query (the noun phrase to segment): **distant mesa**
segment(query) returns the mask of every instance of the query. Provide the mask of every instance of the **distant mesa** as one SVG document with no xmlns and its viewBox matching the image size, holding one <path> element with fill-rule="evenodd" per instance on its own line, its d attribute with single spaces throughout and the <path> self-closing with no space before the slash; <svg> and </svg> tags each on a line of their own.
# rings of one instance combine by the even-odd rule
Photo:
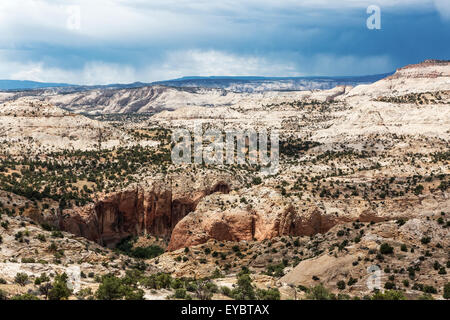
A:
<svg viewBox="0 0 450 320">
<path fill-rule="evenodd" d="M 33 81 L 21 80 L 0 80 L 0 90 L 26 90 L 30 89 L 49 88 L 63 87 L 67 87 L 74 86 L 69 84 L 63 83 L 46 83 Z"/>
<path fill-rule="evenodd" d="M 361 84 L 369 84 L 375 82 L 393 74 L 393 73 L 359 76 L 335 76 L 331 77 L 325 76 L 291 77 L 271 77 L 249 76 L 211 76 L 207 77 L 199 76 L 194 76 L 149 83 L 137 82 L 126 84 L 90 85 L 78 85 L 63 83 L 47 83 L 31 81 L 11 80 L 0 80 L 0 91 L 15 91 L 34 90 L 54 88 L 66 92 L 77 92 L 101 89 L 123 89 L 138 88 L 159 85 L 170 87 L 193 88 L 199 88 L 197 87 L 220 89 L 237 92 L 289 91 L 306 90 L 312 90 L 316 89 L 325 90 L 333 88 L 340 85 L 348 85 L 355 86 Z"/>
</svg>

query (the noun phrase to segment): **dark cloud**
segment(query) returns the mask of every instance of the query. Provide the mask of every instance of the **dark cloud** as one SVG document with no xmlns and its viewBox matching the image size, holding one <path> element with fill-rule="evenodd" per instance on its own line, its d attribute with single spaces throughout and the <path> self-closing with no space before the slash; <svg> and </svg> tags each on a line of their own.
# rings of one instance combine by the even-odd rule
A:
<svg viewBox="0 0 450 320">
<path fill-rule="evenodd" d="M 341 1 L 318 0 L 312 1 L 254 1 L 158 0 L 154 1 L 132 0 L 98 1 L 2 0 L 0 7 L 0 78 L 9 78 L 79 83 L 98 83 L 158 80 L 191 75 L 269 75 L 278 76 L 301 75 L 351 75 L 388 72 L 397 67 L 429 58 L 450 58 L 450 22 L 447 18 L 448 6 L 440 0 L 432 1 L 404 0 L 379 1 L 382 11 L 382 30 L 370 30 L 366 29 L 366 8 L 372 2 L 355 0 Z M 80 29 L 71 27 L 71 5 L 80 9 Z"/>
</svg>

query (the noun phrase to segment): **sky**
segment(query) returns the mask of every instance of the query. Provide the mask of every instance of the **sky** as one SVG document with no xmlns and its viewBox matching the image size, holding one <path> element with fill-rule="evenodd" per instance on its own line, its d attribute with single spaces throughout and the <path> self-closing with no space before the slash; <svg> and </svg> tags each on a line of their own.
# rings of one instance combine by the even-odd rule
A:
<svg viewBox="0 0 450 320">
<path fill-rule="evenodd" d="M 91 85 L 96 84 L 147 82 L 190 76 L 330 76 L 379 74 L 393 71 L 397 68 L 428 59 L 450 59 L 450 0 L 344 0 L 149 0 L 0 0 L 0 79 L 27 80 Z M 367 22 L 374 12 L 366 9 L 374 5 L 380 9 L 380 29 L 368 29 Z"/>
</svg>

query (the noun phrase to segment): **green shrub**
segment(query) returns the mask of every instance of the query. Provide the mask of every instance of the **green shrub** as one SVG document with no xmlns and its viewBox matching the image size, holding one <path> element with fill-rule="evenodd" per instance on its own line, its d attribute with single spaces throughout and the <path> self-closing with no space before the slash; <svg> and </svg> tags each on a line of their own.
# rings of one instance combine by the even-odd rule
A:
<svg viewBox="0 0 450 320">
<path fill-rule="evenodd" d="M 216 268 L 212 275 L 212 278 L 216 279 L 221 278 L 224 276 L 221 271 L 217 268 Z"/>
<path fill-rule="evenodd" d="M 268 265 L 266 268 L 267 271 L 266 272 L 267 275 L 276 277 L 280 278 L 280 277 L 284 276 L 284 271 L 285 265 L 281 263 L 280 264 L 274 265 Z"/>
<path fill-rule="evenodd" d="M 434 299 L 431 294 L 427 293 L 425 293 L 417 298 L 419 299 L 417 300 L 434 300 Z"/>
<path fill-rule="evenodd" d="M 254 177 L 252 181 L 252 184 L 257 185 L 261 184 L 262 183 L 262 179 L 259 177 Z"/>
<path fill-rule="evenodd" d="M 130 286 L 125 286 L 124 289 L 124 299 L 127 300 L 144 300 L 144 291 L 141 289 L 137 289 Z"/>
<path fill-rule="evenodd" d="M 424 189 L 423 185 L 420 184 L 416 186 L 414 190 L 415 195 L 419 195 L 422 194 L 422 193 Z"/>
<path fill-rule="evenodd" d="M 201 280 L 196 282 L 196 297 L 201 300 L 210 300 L 213 296 L 213 294 L 218 292 L 219 290 L 217 286 L 209 280 L 205 280 L 203 281 Z"/>
<path fill-rule="evenodd" d="M 101 277 L 101 283 L 95 295 L 97 299 L 102 300 L 118 300 L 123 298 L 124 294 L 121 280 L 117 277 L 110 275 Z"/>
<path fill-rule="evenodd" d="M 38 276 L 37 278 L 36 278 L 34 283 L 35 285 L 39 285 L 45 282 L 49 282 L 50 280 L 50 278 L 45 274 L 47 273 L 42 273 L 39 278 Z"/>
<path fill-rule="evenodd" d="M 64 238 L 64 236 L 62 232 L 60 231 L 53 231 L 51 234 L 52 237 L 55 238 Z"/>
<path fill-rule="evenodd" d="M 143 278 L 139 281 L 143 286 L 149 289 L 154 289 L 158 290 L 163 288 L 167 289 L 172 287 L 173 278 L 168 274 L 162 273 L 157 273 L 159 274 L 154 274 L 148 277 Z"/>
<path fill-rule="evenodd" d="M 42 229 L 46 230 L 47 231 L 55 231 L 56 229 L 57 228 L 51 225 L 46 223 L 42 223 L 41 225 Z"/>
<path fill-rule="evenodd" d="M 14 282 L 20 285 L 21 286 L 25 286 L 27 283 L 29 278 L 27 274 L 25 273 L 17 273 L 15 277 Z"/>
<path fill-rule="evenodd" d="M 387 283 L 386 281 L 384 288 L 389 290 L 394 289 L 395 289 L 395 283 L 388 281 Z"/>
<path fill-rule="evenodd" d="M 223 286 L 220 289 L 221 293 L 226 296 L 230 297 L 231 295 L 231 289 L 229 287 Z"/>
<path fill-rule="evenodd" d="M 266 290 L 262 289 L 257 289 L 256 294 L 257 299 L 260 300 L 280 300 L 280 293 L 278 288 L 271 288 Z"/>
<path fill-rule="evenodd" d="M 387 243 L 383 243 L 380 247 L 379 251 L 380 251 L 381 254 L 392 254 L 394 250 L 394 248 L 388 244 Z"/>
<path fill-rule="evenodd" d="M 331 300 L 332 298 L 330 291 L 320 284 L 309 289 L 307 293 L 306 294 L 306 299 L 311 300 Z"/>
<path fill-rule="evenodd" d="M 419 283 L 415 283 L 412 287 L 413 290 L 417 290 L 422 291 L 424 290 L 424 285 Z"/>
<path fill-rule="evenodd" d="M 386 293 L 382 293 L 379 291 L 375 292 L 371 298 L 371 300 L 405 300 L 405 298 L 402 292 L 400 291 L 392 290 L 388 290 L 384 292 Z"/>
<path fill-rule="evenodd" d="M 138 247 L 132 250 L 130 255 L 136 258 L 143 259 L 151 259 L 160 255 L 164 253 L 164 249 L 158 246 L 154 245 L 147 247 Z"/>
<path fill-rule="evenodd" d="M 51 300 L 65 300 L 69 298 L 72 292 L 67 286 L 67 283 L 68 277 L 66 273 L 59 275 L 56 276 L 53 285 L 52 289 L 49 290 L 48 295 L 48 299 Z"/>
<path fill-rule="evenodd" d="M 444 286 L 444 290 L 442 291 L 444 291 L 443 296 L 444 299 L 450 299 L 450 283 L 446 283 Z"/>
<path fill-rule="evenodd" d="M 93 298 L 92 294 L 93 296 L 92 289 L 90 288 L 82 288 L 84 289 L 80 289 L 80 290 L 76 295 L 79 301 L 80 300 L 92 300 Z"/>
<path fill-rule="evenodd" d="M 347 284 L 348 286 L 352 286 L 353 284 L 357 283 L 357 279 L 350 277 L 350 278 Z"/>
<path fill-rule="evenodd" d="M 344 290 L 346 286 L 345 281 L 341 280 L 337 282 L 337 286 L 339 290 Z"/>
<path fill-rule="evenodd" d="M 187 294 L 186 291 L 186 289 L 182 288 L 178 288 L 180 289 L 176 289 L 174 296 L 174 298 L 179 299 L 185 299 Z"/>
<path fill-rule="evenodd" d="M 0 301 L 7 300 L 8 298 L 8 296 L 6 292 L 2 290 L 0 290 Z"/>
<path fill-rule="evenodd" d="M 39 300 L 39 298 L 34 295 L 27 293 L 25 294 L 12 296 L 11 300 Z"/>
<path fill-rule="evenodd" d="M 432 286 L 426 285 L 425 287 L 424 285 L 423 292 L 427 293 L 436 294 L 437 292 L 436 288 L 435 288 Z"/>
<path fill-rule="evenodd" d="M 252 284 L 252 280 L 248 274 L 244 274 L 240 276 L 239 276 L 236 287 L 232 291 L 232 297 L 237 300 L 254 300 L 255 298 L 255 292 L 254 288 Z"/>
</svg>

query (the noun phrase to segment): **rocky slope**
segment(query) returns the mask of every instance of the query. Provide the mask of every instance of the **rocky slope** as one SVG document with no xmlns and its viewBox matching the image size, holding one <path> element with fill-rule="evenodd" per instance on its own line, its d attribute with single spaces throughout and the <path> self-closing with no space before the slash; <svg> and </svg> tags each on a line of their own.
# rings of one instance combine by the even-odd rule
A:
<svg viewBox="0 0 450 320">
<path fill-rule="evenodd" d="M 393 75 L 372 84 L 356 86 L 348 95 L 349 97 L 358 96 L 367 96 L 371 97 L 388 96 L 398 96 L 411 93 L 443 91 L 450 90 L 450 62 L 438 60 L 427 60 L 421 63 L 406 66 L 397 70 Z"/>
<path fill-rule="evenodd" d="M 197 205 L 201 198 L 210 193 L 228 191 L 228 185 L 220 182 L 208 189 L 195 192 L 189 196 L 174 195 L 167 186 L 155 186 L 151 188 L 131 187 L 127 190 L 111 194 L 99 199 L 96 203 L 80 209 L 66 210 L 58 220 L 59 227 L 63 230 L 79 235 L 107 246 L 113 246 L 122 239 L 131 236 L 137 236 L 143 234 L 148 234 L 168 238 L 176 224 L 189 213 L 195 211 Z"/>
<path fill-rule="evenodd" d="M 323 92 L 319 90 L 303 91 L 271 91 L 251 93 L 238 93 L 221 89 L 207 88 L 182 88 L 158 86 L 131 89 L 113 90 L 96 90 L 70 94 L 49 96 L 44 97 L 45 100 L 57 106 L 79 113 L 87 113 L 94 114 L 101 113 L 105 114 L 112 113 L 143 113 L 156 112 L 166 110 L 175 110 L 184 107 L 197 107 L 210 108 L 234 106 L 236 107 L 241 106 L 244 108 L 252 108 L 271 103 L 285 101 L 292 101 L 315 92 Z"/>
<path fill-rule="evenodd" d="M 98 277 L 108 274 L 115 274 L 122 277 L 128 268 L 133 268 L 140 262 L 136 259 L 131 258 L 105 248 L 95 243 L 69 233 L 49 230 L 47 226 L 45 230 L 33 221 L 29 219 L 18 217 L 10 217 L 4 214 L 0 214 L 1 225 L 0 230 L 0 293 L 6 292 L 9 296 L 19 295 L 27 293 L 45 299 L 36 279 L 41 278 L 43 274 L 48 277 L 48 281 L 52 281 L 56 275 L 65 273 L 69 276 L 68 285 L 73 291 L 74 296 L 82 290 L 91 290 L 95 291 L 98 287 Z M 16 280 L 17 274 L 24 274 L 28 276 L 25 283 L 20 283 Z M 155 266 L 148 266 L 146 274 L 154 274 L 160 270 Z"/>
<path fill-rule="evenodd" d="M 448 225 L 450 174 L 449 62 L 427 61 L 397 71 L 394 75 L 368 86 L 354 88 L 343 86 L 324 91 L 270 92 L 238 94 L 215 89 L 180 89 L 157 86 L 152 93 L 144 88 L 128 90 L 102 90 L 71 93 L 67 95 L 49 95 L 46 99 L 58 99 L 61 106 L 75 105 L 78 111 L 114 113 L 107 115 L 84 117 L 46 103 L 20 100 L 1 105 L 0 127 L 5 148 L 0 155 L 0 210 L 10 218 L 22 216 L 94 241 L 106 247 L 123 246 L 125 237 L 135 245 L 154 241 L 168 252 L 145 262 L 181 277 L 208 277 L 215 273 L 219 283 L 228 286 L 234 285 L 242 266 L 250 267 L 255 284 L 277 287 L 284 298 L 302 295 L 301 288 L 318 285 L 321 281 L 335 292 L 361 296 L 368 294 L 367 288 L 349 285 L 355 281 L 364 286 L 367 266 L 379 264 L 386 270 L 395 268 L 395 287 L 417 296 L 421 285 L 434 286 L 438 298 L 446 279 L 445 254 L 448 250 Z M 278 174 L 269 175 L 252 164 L 174 164 L 171 160 L 171 128 L 190 128 L 200 122 L 204 129 L 278 129 L 280 133 L 280 157 Z M 385 242 L 394 247 L 394 253 L 382 254 L 379 247 Z M 144 112 L 166 108 L 170 105 L 174 111 L 167 110 L 152 116 Z M 8 232 L 8 252 L 14 253 L 13 240 Z M 423 271 L 418 279 L 407 269 L 416 267 L 421 262 L 416 274 Z M 436 258 L 439 268 L 434 271 L 430 257 Z M 402 284 L 410 272 L 411 287 Z M 102 131 L 102 147 L 95 146 Z"/>
<path fill-rule="evenodd" d="M 358 240 L 345 246 L 344 252 L 330 248 L 328 252 L 311 259 L 302 261 L 279 280 L 283 283 L 294 285 L 312 286 L 320 282 L 324 283 L 329 287 L 337 287 L 339 280 L 347 284 L 337 291 L 350 293 L 369 294 L 371 289 L 367 284 L 372 282 L 373 273 L 367 270 L 371 268 L 378 270 L 377 276 L 379 281 L 380 289 L 401 288 L 408 294 L 417 295 L 424 291 L 422 286 L 429 286 L 436 289 L 436 293 L 430 289 L 429 293 L 441 294 L 443 286 L 450 280 L 446 270 L 450 266 L 448 253 L 449 241 L 447 226 L 436 222 L 442 215 L 440 214 L 412 219 L 404 223 L 392 222 L 374 225 L 368 230 L 361 230 Z M 382 243 L 392 247 L 392 252 L 380 250 Z M 349 282 L 350 278 L 355 280 Z M 334 228 L 335 233 L 338 228 Z"/>
<path fill-rule="evenodd" d="M 374 222 L 393 220 L 420 216 L 424 214 L 438 214 L 442 211 L 450 210 L 450 201 L 446 194 L 440 195 L 414 196 L 406 198 L 369 201 L 363 199 L 357 200 L 358 206 L 351 200 L 339 200 L 327 199 L 305 206 L 300 202 L 292 202 L 273 189 L 267 188 L 255 188 L 251 190 L 244 190 L 226 195 L 215 194 L 202 199 L 194 212 L 190 213 L 177 224 L 172 233 L 168 250 L 174 250 L 184 247 L 204 243 L 211 239 L 222 241 L 261 241 L 282 236 L 311 236 L 321 233 L 325 233 L 337 224 L 345 223 L 351 221 Z"/>
<path fill-rule="evenodd" d="M 20 99 L 13 102 L 7 102 L 0 105 L 0 143 L 5 147 L 1 150 L 14 154 L 30 154 L 54 152 L 65 150 L 83 150 L 110 149 L 122 145 L 132 145 L 136 143 L 131 136 L 104 123 L 87 118 L 58 108 L 51 104 L 34 100 Z M 155 141 L 148 144 L 156 145 Z"/>
<path fill-rule="evenodd" d="M 107 113 L 150 112 L 192 105 L 201 106 L 209 106 L 228 105 L 237 99 L 253 98 L 260 99 L 264 96 L 264 92 L 277 92 L 281 94 L 285 91 L 307 91 L 328 90 L 340 86 L 353 86 L 372 83 L 388 75 L 380 75 L 353 77 L 332 77 L 278 78 L 245 78 L 221 77 L 204 78 L 200 77 L 179 79 L 157 82 L 150 84 L 141 83 L 125 84 L 114 84 L 103 86 L 73 86 L 69 85 L 48 87 L 48 84 L 41 84 L 43 88 L 31 90 L 35 86 L 39 87 L 39 83 L 33 83 L 29 90 L 19 91 L 22 86 L 18 86 L 17 90 L 0 92 L 0 102 L 15 100 L 24 97 L 43 100 L 44 99 L 56 105 L 76 112 Z"/>
<path fill-rule="evenodd" d="M 338 224 L 326 232 L 312 236 L 279 236 L 265 241 L 243 240 L 239 242 L 210 240 L 204 244 L 193 246 L 188 250 L 182 248 L 162 255 L 154 259 L 160 268 L 179 277 L 200 277 L 213 276 L 219 270 L 223 276 L 217 282 L 231 287 L 236 283 L 235 276 L 244 268 L 248 268 L 256 283 L 280 289 L 282 299 L 305 299 L 310 288 L 321 284 L 343 300 L 352 297 L 364 298 L 372 294 L 371 284 L 378 284 L 381 290 L 394 289 L 404 293 L 410 299 L 417 299 L 427 293 L 436 299 L 442 299 L 443 287 L 449 280 L 450 265 L 448 253 L 449 244 L 448 229 L 448 214 L 444 213 L 430 213 L 411 220 L 399 220 L 376 222 L 355 222 Z M 378 283 L 373 281 L 371 269 L 377 270 Z M 380 249 L 387 244 L 393 251 Z"/>
</svg>

